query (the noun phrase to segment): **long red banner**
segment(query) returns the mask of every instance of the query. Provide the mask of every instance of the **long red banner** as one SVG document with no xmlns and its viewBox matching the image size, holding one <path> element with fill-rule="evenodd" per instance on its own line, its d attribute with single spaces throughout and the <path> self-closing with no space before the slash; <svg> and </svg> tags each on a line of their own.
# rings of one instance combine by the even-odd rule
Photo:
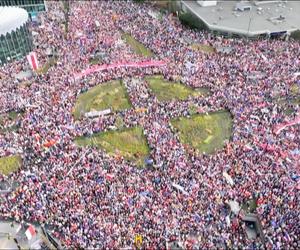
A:
<svg viewBox="0 0 300 250">
<path fill-rule="evenodd" d="M 134 62 L 124 62 L 111 64 L 97 65 L 93 66 L 82 71 L 74 75 L 75 80 L 77 80 L 83 77 L 93 73 L 99 72 L 105 70 L 113 69 L 117 68 L 134 67 L 138 68 L 153 67 L 159 67 L 167 65 L 165 61 L 149 60 L 150 61 Z"/>
</svg>

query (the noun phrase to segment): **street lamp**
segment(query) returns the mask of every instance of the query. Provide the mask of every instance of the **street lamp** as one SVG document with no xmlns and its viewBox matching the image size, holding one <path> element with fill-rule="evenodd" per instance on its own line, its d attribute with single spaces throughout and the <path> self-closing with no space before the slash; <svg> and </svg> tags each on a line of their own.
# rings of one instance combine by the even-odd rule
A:
<svg viewBox="0 0 300 250">
<path fill-rule="evenodd" d="M 250 27 L 252 19 L 252 16 L 250 16 L 248 25 L 248 29 L 247 34 L 249 40 L 249 35 Z"/>
</svg>

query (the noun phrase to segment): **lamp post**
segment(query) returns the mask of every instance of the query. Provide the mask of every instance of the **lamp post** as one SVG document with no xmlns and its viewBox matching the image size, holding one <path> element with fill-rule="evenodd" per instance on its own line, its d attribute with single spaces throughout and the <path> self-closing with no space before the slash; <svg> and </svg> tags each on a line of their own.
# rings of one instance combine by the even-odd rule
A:
<svg viewBox="0 0 300 250">
<path fill-rule="evenodd" d="M 252 19 L 252 16 L 250 16 L 249 20 L 247 34 L 249 40 L 249 35 L 250 27 Z"/>
</svg>

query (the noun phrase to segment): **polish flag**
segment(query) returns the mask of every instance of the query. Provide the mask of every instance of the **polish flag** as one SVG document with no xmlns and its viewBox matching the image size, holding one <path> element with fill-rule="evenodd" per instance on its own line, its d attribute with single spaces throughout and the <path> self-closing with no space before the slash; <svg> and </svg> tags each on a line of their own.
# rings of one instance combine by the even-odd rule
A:
<svg viewBox="0 0 300 250">
<path fill-rule="evenodd" d="M 38 62 L 37 57 L 35 52 L 31 52 L 31 54 L 30 52 L 28 56 L 27 54 L 27 59 L 30 65 L 33 70 L 37 70 L 38 68 Z"/>
<path fill-rule="evenodd" d="M 36 234 L 36 232 L 34 226 L 30 225 L 26 231 L 25 230 L 25 234 L 28 240 L 31 240 Z"/>
</svg>

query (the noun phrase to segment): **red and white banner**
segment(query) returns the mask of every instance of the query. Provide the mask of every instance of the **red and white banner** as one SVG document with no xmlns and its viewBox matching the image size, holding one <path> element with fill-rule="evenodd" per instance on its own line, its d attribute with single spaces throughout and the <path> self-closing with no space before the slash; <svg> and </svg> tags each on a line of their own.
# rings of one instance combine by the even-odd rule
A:
<svg viewBox="0 0 300 250">
<path fill-rule="evenodd" d="M 25 230 L 25 234 L 28 240 L 31 240 L 36 234 L 36 233 L 35 229 L 33 225 L 30 225 L 26 231 Z"/>
<path fill-rule="evenodd" d="M 298 115 L 295 119 L 291 121 L 284 124 L 280 124 L 275 127 L 274 132 L 277 135 L 283 130 L 288 127 L 298 124 L 300 124 L 300 115 Z"/>
<path fill-rule="evenodd" d="M 28 56 L 27 54 L 27 59 L 30 65 L 33 70 L 37 70 L 38 68 L 38 62 L 37 57 L 35 52 L 31 52 L 31 54 L 30 52 Z"/>
<path fill-rule="evenodd" d="M 100 71 L 113 69 L 118 68 L 134 67 L 137 68 L 156 67 L 166 66 L 166 62 L 164 61 L 148 60 L 150 61 L 134 62 L 125 62 L 110 64 L 99 65 L 95 65 L 78 73 L 77 72 L 74 76 L 75 80 L 77 80 L 83 77 L 92 73 L 100 72 Z"/>
</svg>

